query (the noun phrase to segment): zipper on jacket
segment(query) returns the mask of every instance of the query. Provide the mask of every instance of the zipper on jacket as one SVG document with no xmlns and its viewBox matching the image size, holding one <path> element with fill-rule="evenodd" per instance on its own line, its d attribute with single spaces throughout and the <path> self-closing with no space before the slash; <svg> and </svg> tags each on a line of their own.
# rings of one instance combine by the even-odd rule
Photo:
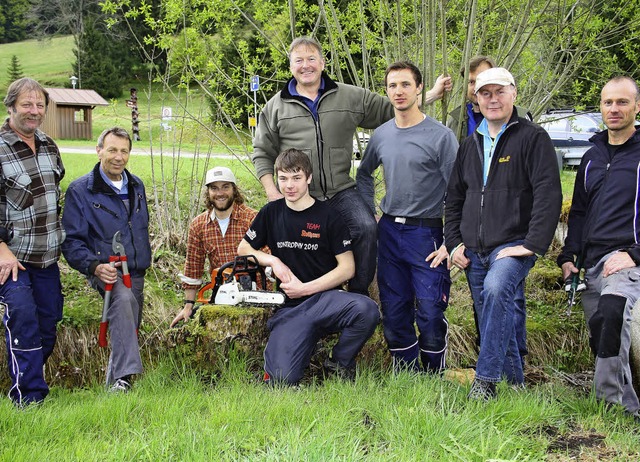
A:
<svg viewBox="0 0 640 462">
<path fill-rule="evenodd" d="M 327 184 L 326 173 L 324 169 L 324 141 L 318 115 L 318 120 L 314 120 L 317 136 L 316 135 L 319 161 L 320 173 L 319 179 L 322 192 L 324 198 L 327 198 L 327 191 L 328 187 Z"/>
<path fill-rule="evenodd" d="M 95 202 L 93 202 L 93 206 L 94 208 L 103 210 L 111 215 L 115 218 L 117 218 L 119 217 L 117 213 L 111 210 L 99 203 Z"/>
<path fill-rule="evenodd" d="M 136 264 L 136 269 L 138 265 L 137 260 L 137 249 L 135 244 L 134 233 L 132 223 L 132 219 L 134 208 L 136 213 L 140 212 L 141 209 L 142 195 L 138 192 L 135 197 L 137 197 L 137 204 L 130 204 L 130 212 L 129 216 L 128 225 L 130 232 L 131 239 L 131 243 L 134 253 L 133 260 Z"/>
<path fill-rule="evenodd" d="M 482 235 L 483 223 L 482 219 L 483 215 L 484 200 L 485 186 L 484 184 L 481 191 L 481 197 L 479 217 L 479 222 L 478 237 L 479 247 L 483 249 Z"/>
<path fill-rule="evenodd" d="M 592 212 L 591 217 L 588 213 L 585 217 L 585 225 L 588 225 L 587 230 L 588 228 L 589 232 L 585 237 L 583 246 L 580 252 L 584 255 L 588 246 L 590 242 L 592 232 L 594 227 L 591 225 L 590 221 L 592 220 L 596 220 L 601 211 L 602 201 L 605 194 L 607 184 L 610 172 L 611 161 L 609 161 L 606 166 L 605 170 L 605 174 L 600 191 L 601 191 L 600 196 L 599 194 L 598 202 L 591 211 Z M 590 217 L 592 219 L 587 221 Z"/>
<path fill-rule="evenodd" d="M 485 137 L 477 132 L 474 132 L 474 138 L 478 151 L 478 155 L 480 156 L 482 168 L 481 176 L 483 185 L 481 191 L 480 213 L 478 231 L 478 240 L 479 246 L 482 250 L 484 248 L 482 236 L 482 232 L 483 226 L 482 222 L 484 202 L 484 196 L 487 182 L 488 184 L 489 177 L 492 173 L 491 164 L 489 167 L 486 183 L 484 180 L 484 147 L 480 145 L 479 139 Z M 498 150 L 498 147 L 504 144 L 503 139 L 508 129 L 514 125 L 519 124 L 517 119 L 508 123 L 502 133 L 503 134 L 498 141 L 492 140 L 492 148 L 493 150 L 489 160 L 492 164 Z"/>
</svg>

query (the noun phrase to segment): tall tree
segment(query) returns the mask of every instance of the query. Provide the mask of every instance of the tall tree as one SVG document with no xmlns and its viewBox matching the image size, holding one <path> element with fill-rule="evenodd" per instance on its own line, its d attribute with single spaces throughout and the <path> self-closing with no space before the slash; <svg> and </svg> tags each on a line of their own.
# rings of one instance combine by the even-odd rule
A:
<svg viewBox="0 0 640 462">
<path fill-rule="evenodd" d="M 0 15 L 0 21 L 2 21 L 1 29 L 3 29 L 2 35 L 0 35 L 0 43 L 10 43 L 24 40 L 27 36 L 28 32 L 27 28 L 28 22 L 26 18 L 26 14 L 29 9 L 29 0 L 3 0 L 1 7 L 2 11 Z"/>
<path fill-rule="evenodd" d="M 116 98 L 122 95 L 123 88 L 126 74 L 122 71 L 123 66 L 118 66 L 117 61 L 121 51 L 119 46 L 114 44 L 100 28 L 104 26 L 97 20 L 87 20 L 84 24 L 83 33 L 79 35 L 77 46 L 75 51 L 76 61 L 74 65 L 74 74 L 82 76 L 81 88 L 93 89 L 106 98 Z"/>
<path fill-rule="evenodd" d="M 7 72 L 8 76 L 8 85 L 14 81 L 24 77 L 23 69 L 19 62 L 18 55 L 12 55 L 11 61 Z"/>
</svg>

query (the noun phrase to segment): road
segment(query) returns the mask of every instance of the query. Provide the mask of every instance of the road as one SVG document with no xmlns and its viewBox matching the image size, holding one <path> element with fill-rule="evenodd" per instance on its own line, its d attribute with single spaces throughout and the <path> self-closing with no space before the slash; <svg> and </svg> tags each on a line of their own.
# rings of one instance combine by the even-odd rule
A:
<svg viewBox="0 0 640 462">
<path fill-rule="evenodd" d="M 62 154 L 75 154 L 96 155 L 95 147 L 89 145 L 80 147 L 76 146 L 73 147 L 65 146 L 63 141 L 61 142 L 57 142 L 59 148 Z M 186 158 L 203 157 L 207 156 L 207 153 L 203 152 L 198 154 L 186 151 L 175 151 L 177 152 L 169 151 L 159 152 L 159 150 L 155 150 L 154 155 L 179 155 Z M 152 151 L 147 147 L 139 147 L 134 145 L 131 154 L 135 156 L 150 156 Z M 231 158 L 234 156 L 229 153 L 217 152 L 219 153 L 211 153 L 208 157 L 219 158 Z M 243 156 L 243 154 L 239 154 L 239 156 Z"/>
</svg>

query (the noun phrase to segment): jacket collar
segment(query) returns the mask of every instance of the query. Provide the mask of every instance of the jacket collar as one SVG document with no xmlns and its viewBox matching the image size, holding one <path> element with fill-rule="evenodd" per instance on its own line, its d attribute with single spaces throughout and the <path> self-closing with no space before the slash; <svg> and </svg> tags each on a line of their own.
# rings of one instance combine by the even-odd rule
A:
<svg viewBox="0 0 640 462">
<path fill-rule="evenodd" d="M 337 83 L 328 76 L 324 70 L 321 75 L 324 82 L 324 95 L 330 91 L 337 89 L 338 87 Z M 284 87 L 281 91 L 281 97 L 289 99 L 301 99 L 301 97 L 291 94 L 288 88 L 290 82 L 294 80 L 292 76 L 286 83 Z"/>
<path fill-rule="evenodd" d="M 599 145 L 605 149 L 608 143 L 608 128 L 594 135 L 588 140 L 595 145 Z M 636 130 L 633 134 L 622 146 L 629 144 L 633 144 L 640 143 L 640 128 L 636 128 Z"/>
<path fill-rule="evenodd" d="M 94 167 L 92 171 L 92 176 L 88 184 L 88 189 L 94 193 L 99 193 L 115 195 L 116 193 L 111 186 L 106 183 L 102 177 L 99 170 L 100 168 L 100 163 L 98 162 Z M 129 186 L 129 194 L 132 190 L 132 187 L 137 186 L 138 183 L 133 175 L 132 175 L 125 168 L 124 173 L 127 177 L 128 182 Z"/>
</svg>

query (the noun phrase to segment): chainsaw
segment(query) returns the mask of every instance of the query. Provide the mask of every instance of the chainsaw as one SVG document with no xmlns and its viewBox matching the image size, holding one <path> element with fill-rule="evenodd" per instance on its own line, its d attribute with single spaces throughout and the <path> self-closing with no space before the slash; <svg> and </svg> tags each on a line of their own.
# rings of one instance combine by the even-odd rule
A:
<svg viewBox="0 0 640 462">
<path fill-rule="evenodd" d="M 259 265 L 255 255 L 236 256 L 234 261 L 222 265 L 217 272 L 210 302 L 219 305 L 237 305 L 242 304 L 253 305 L 278 306 L 284 304 L 285 296 L 282 292 L 257 290 L 257 279 L 259 274 L 263 288 L 267 281 L 264 269 Z M 231 268 L 231 272 L 225 272 L 227 268 Z"/>
</svg>

